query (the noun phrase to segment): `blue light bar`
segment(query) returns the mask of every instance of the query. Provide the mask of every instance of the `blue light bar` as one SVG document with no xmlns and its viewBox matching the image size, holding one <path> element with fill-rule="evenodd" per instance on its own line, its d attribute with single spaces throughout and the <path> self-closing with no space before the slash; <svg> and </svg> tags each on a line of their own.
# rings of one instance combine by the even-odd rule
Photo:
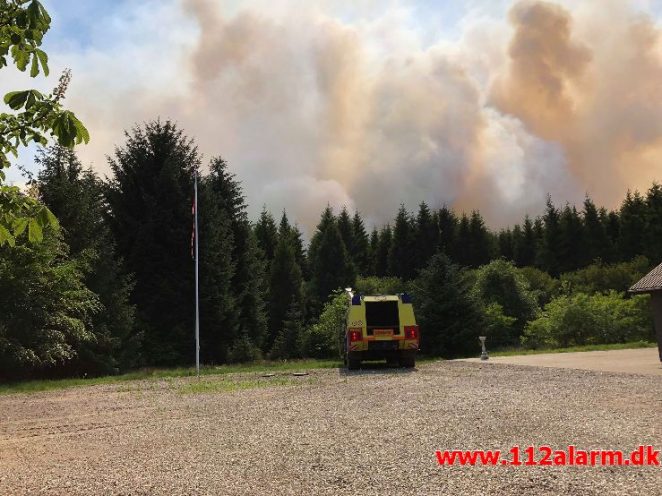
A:
<svg viewBox="0 0 662 496">
<path fill-rule="evenodd" d="M 361 296 L 360 294 L 356 294 L 352 297 L 351 304 L 354 305 L 361 305 Z"/>
<path fill-rule="evenodd" d="M 412 303 L 412 299 L 410 295 L 407 293 L 403 293 L 400 295 L 402 303 L 406 304 L 410 304 Z"/>
</svg>

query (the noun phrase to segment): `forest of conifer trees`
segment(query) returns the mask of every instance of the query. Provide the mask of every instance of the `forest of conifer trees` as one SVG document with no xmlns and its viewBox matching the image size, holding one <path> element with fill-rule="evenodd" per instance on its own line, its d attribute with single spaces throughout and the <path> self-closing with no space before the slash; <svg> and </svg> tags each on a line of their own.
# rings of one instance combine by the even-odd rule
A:
<svg viewBox="0 0 662 496">
<path fill-rule="evenodd" d="M 4 304 L 0 320 L 0 378 L 111 374 L 142 366 L 190 365 L 194 354 L 193 325 L 193 265 L 190 248 L 193 174 L 203 172 L 200 184 L 200 317 L 202 361 L 207 364 L 272 359 L 336 356 L 334 333 L 343 314 L 344 300 L 337 291 L 350 286 L 367 293 L 407 291 L 413 295 L 422 331 L 422 353 L 448 357 L 476 353 L 476 335 L 487 334 L 493 347 L 548 347 L 651 339 L 652 327 L 644 296 L 628 297 L 626 288 L 659 260 L 662 252 L 662 187 L 654 183 L 646 193 L 627 192 L 618 210 L 597 207 L 588 196 L 581 206 L 557 205 L 548 197 L 544 214 L 499 231 L 489 230 L 479 212 L 455 212 L 450 207 L 421 204 L 415 212 L 394 204 L 394 221 L 382 226 L 367 226 L 359 211 L 324 209 L 309 243 L 305 243 L 300 228 L 287 212 L 271 212 L 265 207 L 255 222 L 249 219 L 241 182 L 219 156 L 204 164 L 194 142 L 171 122 L 154 121 L 131 131 L 109 159 L 111 178 L 103 179 L 82 165 L 73 151 L 60 147 L 42 149 L 36 160 L 40 171 L 31 179 L 28 194 L 45 204 L 59 220 L 59 227 L 45 230 L 43 243 L 32 243 L 26 235 L 0 247 L 0 298 Z"/>
</svg>

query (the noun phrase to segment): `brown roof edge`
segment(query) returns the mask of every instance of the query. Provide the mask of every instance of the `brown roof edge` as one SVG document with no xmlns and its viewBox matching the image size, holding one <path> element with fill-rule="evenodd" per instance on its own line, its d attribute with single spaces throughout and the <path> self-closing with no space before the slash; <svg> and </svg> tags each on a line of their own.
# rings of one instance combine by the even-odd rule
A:
<svg viewBox="0 0 662 496">
<path fill-rule="evenodd" d="M 633 285 L 628 291 L 632 293 L 645 293 L 658 291 L 662 291 L 662 264 L 660 264 L 645 276 Z"/>
</svg>

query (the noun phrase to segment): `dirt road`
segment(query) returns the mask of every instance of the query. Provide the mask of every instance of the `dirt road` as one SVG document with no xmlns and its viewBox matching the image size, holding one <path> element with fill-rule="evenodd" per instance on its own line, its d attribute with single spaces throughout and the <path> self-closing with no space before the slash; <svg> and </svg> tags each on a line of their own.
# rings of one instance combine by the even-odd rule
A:
<svg viewBox="0 0 662 496">
<path fill-rule="evenodd" d="M 662 445 L 662 381 L 659 377 L 440 361 L 411 372 L 383 369 L 347 374 L 334 370 L 319 370 L 304 378 L 215 377 L 198 386 L 190 379 L 85 387 L 45 393 L 0 396 L 0 494 L 133 494 L 339 494 L 343 495 L 396 494 L 572 494 L 593 495 L 620 494 L 662 495 L 662 467 L 616 467 L 438 466 L 435 455 L 437 449 L 507 449 L 516 444 L 522 446 L 547 444 L 557 450 L 573 444 L 582 449 L 631 449 L 640 444 Z"/>
</svg>

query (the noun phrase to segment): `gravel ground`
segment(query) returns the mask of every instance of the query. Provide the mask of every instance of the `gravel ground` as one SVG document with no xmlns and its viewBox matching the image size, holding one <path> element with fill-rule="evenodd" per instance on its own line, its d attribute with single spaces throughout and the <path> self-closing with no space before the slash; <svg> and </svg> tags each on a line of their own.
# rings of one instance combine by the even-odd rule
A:
<svg viewBox="0 0 662 496">
<path fill-rule="evenodd" d="M 87 387 L 27 395 L 21 394 L 0 397 L 0 495 L 23 494 L 217 494 L 333 494 L 356 495 L 385 494 L 579 494 L 583 495 L 630 494 L 662 495 L 662 467 L 587 467 L 437 466 L 435 449 L 507 449 L 516 444 L 524 446 L 547 444 L 558 450 L 574 443 L 579 449 L 631 449 L 642 443 L 662 448 L 662 381 L 659 377 L 533 367 L 438 361 L 413 371 L 378 369 L 351 373 L 335 370 L 314 370 L 310 376 L 293 378 L 221 377 L 205 378 L 204 392 L 198 393 L 193 379 Z M 253 385 L 280 378 L 278 385 L 236 390 L 228 381 L 249 381 Z"/>
</svg>

